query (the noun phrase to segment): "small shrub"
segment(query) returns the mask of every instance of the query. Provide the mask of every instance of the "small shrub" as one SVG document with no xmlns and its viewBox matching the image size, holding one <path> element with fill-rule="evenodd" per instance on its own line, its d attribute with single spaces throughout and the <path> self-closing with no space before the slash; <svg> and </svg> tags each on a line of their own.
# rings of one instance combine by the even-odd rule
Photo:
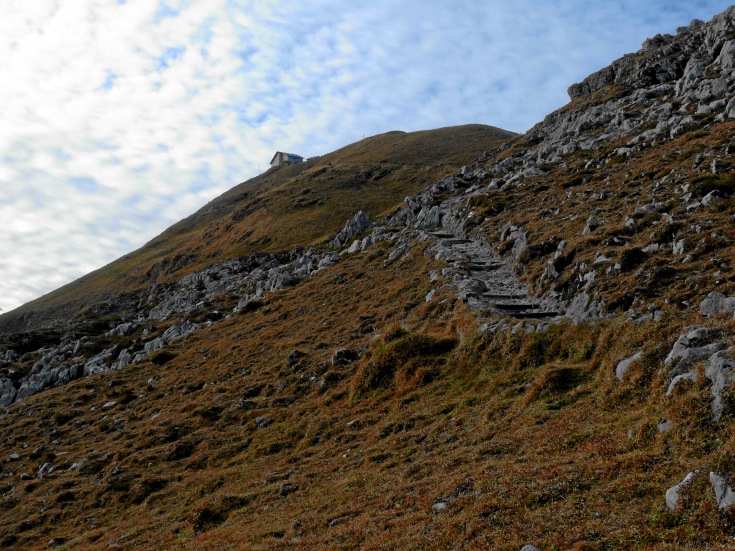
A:
<svg viewBox="0 0 735 551">
<path fill-rule="evenodd" d="M 187 440 L 184 440 L 177 442 L 169 453 L 167 457 L 167 461 L 175 461 L 183 459 L 191 456 L 194 452 L 197 446 L 195 442 Z"/>
<path fill-rule="evenodd" d="M 484 195 L 471 197 L 467 205 L 478 212 L 478 214 L 486 216 L 493 216 L 501 213 L 505 211 L 508 205 L 507 198 L 497 195 Z"/>
<path fill-rule="evenodd" d="M 371 354 L 367 355 L 363 358 L 355 375 L 352 393 L 354 399 L 375 390 L 388 388 L 394 384 L 396 373 L 401 369 L 403 382 L 416 381 L 428 381 L 436 375 L 435 367 L 445 361 L 444 356 L 454 349 L 457 343 L 456 339 L 450 338 L 439 338 L 426 335 L 405 333 L 396 338 L 391 338 L 402 332 L 397 330 L 392 334 L 388 334 Z"/>
<path fill-rule="evenodd" d="M 116 395 L 116 400 L 119 404 L 124 405 L 129 403 L 136 399 L 137 395 L 133 391 L 132 389 L 128 388 L 124 388 L 119 391 Z"/>
<path fill-rule="evenodd" d="M 515 239 L 510 239 L 506 241 L 505 241 L 499 246 L 498 251 L 500 255 L 504 255 L 512 250 L 515 244 Z"/>
<path fill-rule="evenodd" d="M 646 254 L 640 247 L 632 247 L 623 251 L 620 258 L 620 268 L 622 272 L 630 271 L 643 262 L 646 258 Z"/>
<path fill-rule="evenodd" d="M 543 241 L 537 244 L 531 245 L 525 248 L 519 257 L 519 263 L 526 264 L 534 260 L 547 255 L 557 250 L 558 244 L 562 241 L 558 238 L 554 237 L 547 241 Z"/>
<path fill-rule="evenodd" d="M 735 193 L 735 173 L 730 173 L 723 176 L 710 174 L 694 178 L 691 182 L 693 186 L 692 191 L 696 196 L 703 197 L 714 191 L 721 197 L 728 197 Z"/>
<path fill-rule="evenodd" d="M 149 361 L 157 365 L 164 365 L 177 356 L 176 354 L 166 350 L 162 350 L 155 353 L 150 357 Z"/>
<path fill-rule="evenodd" d="M 78 417 L 82 415 L 83 412 L 79 410 L 63 410 L 59 411 L 56 411 L 53 416 L 53 420 L 56 425 L 60 426 L 65 424 L 71 420 Z"/>
</svg>

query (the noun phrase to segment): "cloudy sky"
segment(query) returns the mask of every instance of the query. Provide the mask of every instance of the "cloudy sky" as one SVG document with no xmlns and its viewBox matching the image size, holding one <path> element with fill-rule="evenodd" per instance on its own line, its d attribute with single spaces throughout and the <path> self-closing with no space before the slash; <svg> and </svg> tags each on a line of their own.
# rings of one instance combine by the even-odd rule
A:
<svg viewBox="0 0 735 551">
<path fill-rule="evenodd" d="M 277 149 L 309 156 L 326 153 L 363 137 L 397 129 L 409 131 L 468 123 L 485 123 L 521 133 L 567 101 L 566 88 L 623 54 L 637 50 L 645 37 L 674 31 L 694 18 L 708 19 L 727 8 L 728 0 L 620 0 L 605 3 L 586 0 L 211 0 L 158 2 L 154 0 L 3 0 L 0 23 L 0 309 L 5 312 L 130 252 L 219 194 L 264 169 Z"/>
</svg>

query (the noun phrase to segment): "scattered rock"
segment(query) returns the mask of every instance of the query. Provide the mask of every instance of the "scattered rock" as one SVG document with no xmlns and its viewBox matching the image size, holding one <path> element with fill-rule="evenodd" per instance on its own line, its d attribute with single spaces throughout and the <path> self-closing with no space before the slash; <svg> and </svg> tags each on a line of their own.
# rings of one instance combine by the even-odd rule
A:
<svg viewBox="0 0 735 551">
<path fill-rule="evenodd" d="M 593 216 L 589 217 L 583 230 L 582 235 L 587 235 L 591 233 L 595 230 L 600 226 L 600 222 Z"/>
<path fill-rule="evenodd" d="M 52 473 L 55 469 L 54 465 L 48 462 L 45 462 L 39 469 L 37 474 L 37 478 L 43 478 L 48 475 Z"/>
<path fill-rule="evenodd" d="M 637 362 L 642 356 L 642 351 L 640 351 L 635 354 L 619 362 L 616 367 L 615 373 L 618 380 L 622 380 L 624 376 L 631 366 Z"/>
<path fill-rule="evenodd" d="M 358 352 L 348 348 L 342 348 L 335 351 L 332 357 L 331 362 L 335 366 L 347 365 L 354 362 L 358 360 L 360 356 Z"/>
<path fill-rule="evenodd" d="M 727 478 L 713 472 L 710 472 L 709 479 L 714 491 L 716 500 L 718 504 L 718 509 L 725 509 L 735 504 L 735 493 L 729 486 L 727 482 Z"/>
<path fill-rule="evenodd" d="M 350 518 L 351 518 L 351 515 L 343 515 L 330 519 L 327 523 L 328 527 L 333 527 Z"/>
<path fill-rule="evenodd" d="M 432 506 L 432 510 L 437 513 L 440 512 L 444 511 L 447 507 L 447 503 L 444 501 L 439 501 L 441 502 L 434 503 Z"/>
<path fill-rule="evenodd" d="M 726 342 L 714 342 L 719 335 L 719 331 L 699 325 L 687 328 L 685 333 L 678 338 L 669 354 L 664 361 L 665 365 L 669 367 L 669 376 L 672 382 L 666 394 L 671 393 L 675 379 L 682 375 L 689 375 L 688 371 L 694 363 L 708 358 L 713 354 L 726 348 Z"/>
<path fill-rule="evenodd" d="M 369 218 L 361 211 L 359 211 L 347 222 L 342 231 L 339 232 L 332 242 L 332 245 L 336 248 L 341 248 L 351 239 L 366 231 L 370 224 Z"/>
<path fill-rule="evenodd" d="M 695 479 L 699 472 L 700 471 L 696 470 L 695 471 L 688 473 L 682 481 L 667 490 L 665 496 L 666 504 L 669 509 L 674 510 L 678 503 L 681 491 Z"/>
<path fill-rule="evenodd" d="M 4 378 L 0 378 L 0 407 L 4 407 L 11 404 L 16 399 L 17 392 L 13 384 L 12 380 Z"/>
<path fill-rule="evenodd" d="M 295 366 L 299 361 L 303 357 L 307 355 L 300 350 L 294 349 L 288 355 L 286 359 L 289 366 Z"/>
<path fill-rule="evenodd" d="M 724 351 L 717 352 L 710 356 L 705 366 L 705 375 L 711 383 L 710 389 L 713 400 L 711 405 L 713 417 L 715 421 L 719 420 L 727 405 L 723 397 L 723 393 L 731 384 L 735 367 L 735 359 L 732 358 L 733 348 L 730 348 Z"/>
<path fill-rule="evenodd" d="M 701 302 L 699 312 L 702 316 L 707 317 L 720 313 L 724 313 L 732 315 L 735 310 L 735 297 L 727 297 L 723 294 L 718 292 L 712 292 Z"/>
<path fill-rule="evenodd" d="M 273 419 L 267 417 L 261 416 L 260 417 L 256 417 L 256 421 L 258 428 L 259 429 L 263 429 L 268 427 L 273 423 Z"/>
</svg>

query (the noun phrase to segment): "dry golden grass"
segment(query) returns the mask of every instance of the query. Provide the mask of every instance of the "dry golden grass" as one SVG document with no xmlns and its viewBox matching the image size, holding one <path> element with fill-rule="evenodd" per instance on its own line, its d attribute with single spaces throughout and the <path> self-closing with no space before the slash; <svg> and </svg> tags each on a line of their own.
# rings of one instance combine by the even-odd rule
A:
<svg viewBox="0 0 735 551">
<path fill-rule="evenodd" d="M 272 295 L 259 307 L 178 341 L 158 363 L 145 362 L 111 375 L 91 377 L 28 399 L 0 414 L 0 460 L 17 451 L 21 460 L 0 464 L 0 546 L 42 550 L 52 538 L 68 549 L 100 549 L 112 544 L 121 549 L 519 549 L 528 542 L 542 549 L 731 549 L 735 532 L 732 515 L 718 511 L 706 472 L 734 472 L 735 430 L 731 413 L 715 424 L 710 417 L 710 391 L 703 376 L 664 397 L 668 381 L 663 360 L 684 327 L 702 321 L 695 309 L 711 289 L 734 295 L 732 204 L 687 214 L 663 176 L 673 174 L 681 183 L 701 184 L 691 162 L 696 153 L 724 149 L 735 133 L 730 122 L 608 164 L 602 172 L 585 170 L 590 153 L 577 153 L 567 160 L 568 169 L 557 168 L 493 199 L 473 205 L 480 213 L 474 230 L 502 251 L 501 228 L 511 222 L 529 231 L 529 249 L 521 258 L 519 273 L 539 294 L 553 285 L 572 290 L 581 263 L 589 269 L 600 252 L 622 264 L 621 271 L 600 272 L 590 292 L 613 312 L 653 305 L 666 312 L 662 322 L 636 324 L 615 317 L 592 325 L 558 324 L 542 334 L 476 334 L 477 321 L 448 290 L 427 304 L 428 271 L 439 266 L 423 255 L 418 243 L 409 258 L 386 266 L 384 242 L 367 254 L 353 255 L 307 282 Z M 269 213 L 256 208 L 242 219 L 252 225 L 213 231 L 211 250 L 227 250 L 228 239 L 247 227 L 254 242 L 268 236 Z M 704 473 L 686 490 L 676 511 L 666 509 L 664 492 L 696 468 Z M 303 195 L 296 171 L 286 187 L 263 187 L 274 208 Z M 641 255 L 640 250 L 651 242 L 665 243 L 684 238 L 691 258 L 686 264 L 666 250 Z M 539 280 L 561 238 L 569 241 L 557 280 Z M 676 221 L 673 228 L 634 207 L 659 200 Z M 332 353 L 345 346 L 364 353 L 358 363 L 333 365 Z M 644 354 L 620 382 L 613 373 L 618 361 L 640 350 Z M 722 315 L 706 322 L 732 337 L 735 321 Z M 20 472 L 33 474 L 47 461 L 57 469 L 42 479 L 20 480 Z M 591 214 L 605 223 L 586 237 L 580 232 Z M 366 160 L 348 149 L 337 152 L 340 163 Z M 303 352 L 296 364 L 285 360 L 292 349 Z M 270 417 L 272 424 L 258 429 L 257 417 Z M 665 419 L 673 428 L 664 434 L 656 428 Z M 637 221 L 632 230 L 624 225 L 628 215 Z M 321 175 L 338 175 L 334 164 Z M 85 458 L 78 470 L 67 468 Z"/>
<path fill-rule="evenodd" d="M 19 452 L 21 461 L 2 464 L 3 496 L 0 512 L 0 546 L 42 550 L 54 538 L 67 549 L 100 549 L 112 543 L 121 549 L 428 549 L 449 548 L 517 550 L 529 541 L 541 549 L 728 548 L 733 528 L 729 518 L 719 513 L 704 477 L 690 488 L 676 512 L 667 511 L 663 492 L 694 468 L 725 470 L 731 466 L 735 440 L 731 422 L 708 423 L 708 388 L 701 382 L 666 399 L 662 359 L 687 319 L 641 326 L 612 319 L 593 326 L 559 325 L 544 335 L 475 334 L 476 321 L 447 293 L 427 305 L 428 272 L 434 264 L 417 250 L 399 264 L 383 265 L 384 255 L 356 255 L 296 287 L 272 295 L 262 307 L 191 335 L 170 347 L 174 357 L 164 364 L 142 363 L 108 376 L 95 376 L 31 398 L 7 409 L 0 419 L 3 436 L 0 459 Z M 355 394 L 366 368 L 392 365 L 388 382 Z M 639 348 L 645 356 L 619 384 L 612 372 L 617 362 Z M 331 365 L 332 351 L 344 346 L 365 352 L 361 361 L 348 365 Z M 46 478 L 20 481 L 19 472 L 34 473 L 47 460 L 58 468 Z M 655 427 L 663 418 L 672 421 L 673 431 L 660 434 Z M 731 335 L 735 327 L 732 319 L 713 320 Z M 294 366 L 285 357 L 295 348 L 304 354 Z M 258 430 L 255 418 L 273 418 L 272 425 Z M 76 471 L 67 468 L 84 457 L 89 461 Z M 431 509 L 438 501 L 448 505 L 441 513 Z M 413 376 L 425 367 L 431 376 Z M 111 399 L 119 405 L 101 409 Z"/>
</svg>

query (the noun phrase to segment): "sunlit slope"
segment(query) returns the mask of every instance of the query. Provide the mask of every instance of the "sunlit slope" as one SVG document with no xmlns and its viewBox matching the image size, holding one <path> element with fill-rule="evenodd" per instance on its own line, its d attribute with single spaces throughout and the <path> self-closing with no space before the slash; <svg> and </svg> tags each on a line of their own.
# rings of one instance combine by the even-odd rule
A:
<svg viewBox="0 0 735 551">
<path fill-rule="evenodd" d="M 396 131 L 364 139 L 329 154 L 314 158 L 303 164 L 277 167 L 234 187 L 187 218 L 174 225 L 140 249 L 55 291 L 0 317 L 0 332 L 43 327 L 83 314 L 97 317 L 115 314 L 138 302 L 137 292 L 158 281 L 164 282 L 195 268 L 232 257 L 263 251 L 274 251 L 315 244 L 341 229 L 347 219 L 360 209 L 373 216 L 395 207 L 403 198 L 475 159 L 486 151 L 491 152 L 516 135 L 510 132 L 484 125 L 465 125 L 410 133 Z"/>
</svg>

